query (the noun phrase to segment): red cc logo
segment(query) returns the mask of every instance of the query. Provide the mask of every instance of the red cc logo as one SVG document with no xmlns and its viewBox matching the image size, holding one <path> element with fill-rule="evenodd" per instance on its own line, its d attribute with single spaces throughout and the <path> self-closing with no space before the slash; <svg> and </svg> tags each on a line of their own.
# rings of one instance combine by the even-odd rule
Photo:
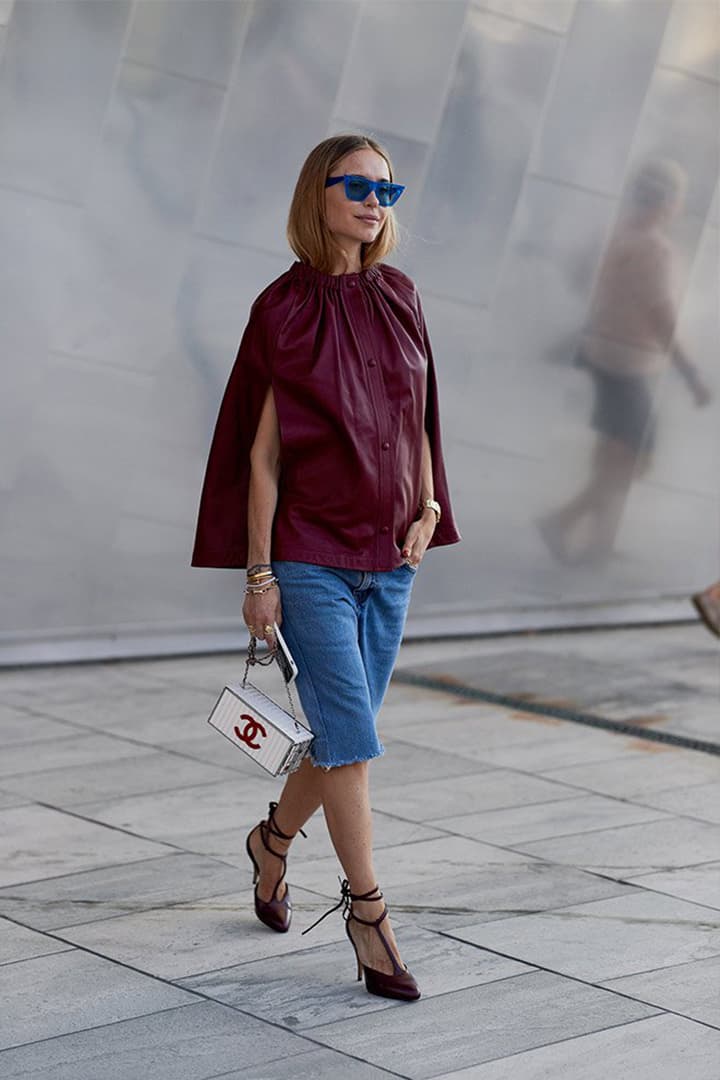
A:
<svg viewBox="0 0 720 1080">
<path fill-rule="evenodd" d="M 241 714 L 241 719 L 246 722 L 242 732 L 237 724 L 234 728 L 234 733 L 238 739 L 246 744 L 251 750 L 256 750 L 260 748 L 260 743 L 253 741 L 259 735 L 263 738 L 267 738 L 267 732 L 261 723 L 249 714 Z"/>
</svg>

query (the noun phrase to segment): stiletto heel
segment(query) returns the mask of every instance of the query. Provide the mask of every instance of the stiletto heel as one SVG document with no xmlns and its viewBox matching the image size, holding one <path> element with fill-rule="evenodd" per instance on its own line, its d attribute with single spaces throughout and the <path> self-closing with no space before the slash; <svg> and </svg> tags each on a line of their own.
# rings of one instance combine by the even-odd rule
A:
<svg viewBox="0 0 720 1080">
<path fill-rule="evenodd" d="M 364 974 L 366 992 L 382 997 L 408 1001 L 420 999 L 421 993 L 413 976 L 406 967 L 401 967 L 380 926 L 388 915 L 387 906 L 383 905 L 383 911 L 376 920 L 364 920 L 352 912 L 352 902 L 376 902 L 383 899 L 383 895 L 377 886 L 368 893 L 359 895 L 351 894 L 348 880 L 341 880 L 341 896 L 339 902 L 302 933 L 307 933 L 333 912 L 342 908 L 346 932 L 356 956 L 358 973 L 357 980 L 361 981 Z M 361 961 L 358 949 L 350 930 L 351 922 L 373 927 L 377 933 L 393 966 L 392 975 L 368 967 Z"/>
<path fill-rule="evenodd" d="M 246 850 L 253 867 L 254 905 L 257 918 L 265 925 L 276 932 L 284 933 L 288 931 L 291 923 L 292 909 L 289 891 L 287 887 L 282 898 L 278 899 L 277 893 L 286 875 L 287 869 L 287 856 L 275 851 L 269 844 L 270 835 L 290 842 L 294 837 L 283 833 L 277 826 L 274 820 L 274 814 L 278 804 L 270 801 L 267 821 L 262 821 L 250 831 L 246 839 Z M 264 849 L 282 861 L 282 872 L 275 886 L 270 901 L 264 901 L 258 896 L 257 885 L 260 874 L 260 869 L 251 849 L 250 840 L 255 832 L 258 832 Z M 299 833 L 306 837 L 305 832 L 300 828 Z"/>
</svg>

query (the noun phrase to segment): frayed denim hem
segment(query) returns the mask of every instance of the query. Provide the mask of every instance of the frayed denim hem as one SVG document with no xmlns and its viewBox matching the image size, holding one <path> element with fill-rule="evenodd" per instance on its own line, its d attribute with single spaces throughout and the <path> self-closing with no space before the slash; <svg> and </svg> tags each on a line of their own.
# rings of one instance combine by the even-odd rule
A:
<svg viewBox="0 0 720 1080">
<path fill-rule="evenodd" d="M 368 755 L 355 757 L 351 759 L 326 764 L 316 760 L 311 753 L 310 757 L 313 765 L 326 771 L 330 771 L 331 769 L 372 760 L 385 755 L 385 747 L 381 745 L 379 752 Z"/>
</svg>

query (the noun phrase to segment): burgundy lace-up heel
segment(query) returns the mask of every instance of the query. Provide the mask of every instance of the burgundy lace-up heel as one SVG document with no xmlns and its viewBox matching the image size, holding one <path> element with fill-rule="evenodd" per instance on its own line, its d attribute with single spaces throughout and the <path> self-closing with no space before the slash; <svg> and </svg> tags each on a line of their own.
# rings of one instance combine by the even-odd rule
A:
<svg viewBox="0 0 720 1080">
<path fill-rule="evenodd" d="M 388 915 L 388 909 L 384 904 L 382 914 L 375 920 L 364 920 L 352 912 L 352 902 L 375 902 L 383 899 L 383 895 L 377 886 L 365 894 L 358 895 L 352 894 L 347 880 L 341 880 L 341 896 L 339 902 L 312 925 L 305 930 L 303 935 L 311 930 L 328 915 L 342 907 L 347 935 L 354 950 L 358 967 L 358 982 L 364 977 L 367 992 L 382 997 L 410 1001 L 419 1000 L 421 993 L 414 978 L 407 968 L 400 966 L 380 926 Z M 389 974 L 366 966 L 361 961 L 357 946 L 352 936 L 350 927 L 353 922 L 374 928 L 378 935 L 393 966 L 393 973 Z"/>
<path fill-rule="evenodd" d="M 261 821 L 248 835 L 246 842 L 246 851 L 253 865 L 254 903 L 256 916 L 265 925 L 276 932 L 283 933 L 288 931 L 291 923 L 292 909 L 289 892 L 287 887 L 282 898 L 278 899 L 278 891 L 286 875 L 287 869 L 287 856 L 275 851 L 270 845 L 269 840 L 270 836 L 289 841 L 295 837 L 283 833 L 277 826 L 274 820 L 274 814 L 278 804 L 270 801 L 267 821 Z M 258 829 L 263 848 L 282 861 L 282 872 L 275 886 L 270 901 L 264 901 L 258 896 L 257 883 L 259 879 L 260 869 L 250 847 L 250 838 Z M 299 833 L 306 837 L 305 832 L 300 828 Z"/>
</svg>

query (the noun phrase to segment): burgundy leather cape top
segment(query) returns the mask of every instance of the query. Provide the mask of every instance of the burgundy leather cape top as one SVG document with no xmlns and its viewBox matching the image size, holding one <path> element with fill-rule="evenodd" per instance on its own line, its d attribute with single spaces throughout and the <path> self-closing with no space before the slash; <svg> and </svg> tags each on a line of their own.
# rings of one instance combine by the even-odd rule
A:
<svg viewBox="0 0 720 1080">
<path fill-rule="evenodd" d="M 192 565 L 245 568 L 247 557 L 249 454 L 268 386 L 272 385 L 281 437 L 281 476 L 272 540 L 272 558 L 368 571 L 393 569 L 403 562 L 400 547 L 410 523 L 417 517 L 421 488 L 422 425 L 429 434 L 434 473 L 434 496 L 443 509 L 430 546 L 447 545 L 460 539 L 452 514 L 441 448 L 436 382 L 431 349 L 414 282 L 396 268 L 380 264 L 359 273 L 331 276 L 298 261 L 255 299 L 219 412 L 203 486 Z"/>
</svg>

